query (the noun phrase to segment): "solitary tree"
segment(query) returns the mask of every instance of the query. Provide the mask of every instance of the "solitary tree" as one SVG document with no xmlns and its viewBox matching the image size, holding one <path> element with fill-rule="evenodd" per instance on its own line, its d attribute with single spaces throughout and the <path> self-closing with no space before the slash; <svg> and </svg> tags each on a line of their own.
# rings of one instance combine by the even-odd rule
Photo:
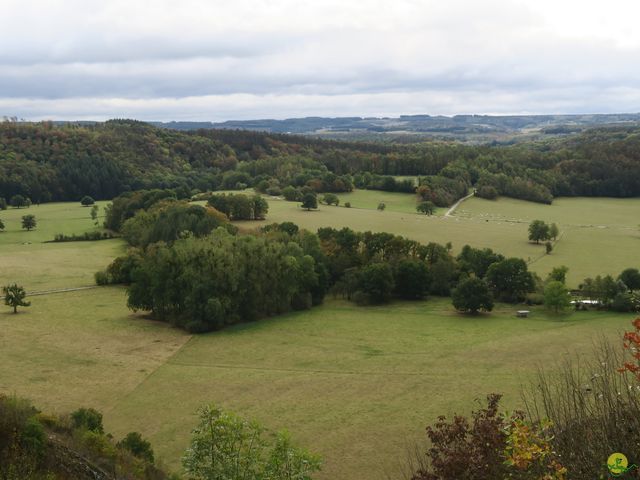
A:
<svg viewBox="0 0 640 480">
<path fill-rule="evenodd" d="M 4 197 L 0 197 L 0 210 L 6 210 L 7 208 L 7 202 L 5 198 Z"/>
<path fill-rule="evenodd" d="M 555 224 L 557 223 L 552 223 L 549 228 L 549 237 L 555 241 L 557 238 L 559 234 L 559 230 L 557 225 Z"/>
<path fill-rule="evenodd" d="M 313 472 L 320 470 L 319 458 L 292 445 L 287 434 L 281 433 L 277 435 L 275 444 L 271 445 L 264 439 L 265 429 L 256 423 L 244 420 L 231 413 L 224 412 L 212 406 L 206 406 L 199 411 L 199 423 L 193 431 L 190 445 L 182 460 L 183 466 L 190 479 L 197 480 L 246 479 L 248 480 L 267 479 L 291 479 L 310 480 Z"/>
<path fill-rule="evenodd" d="M 549 281 L 556 281 L 560 282 L 564 284 L 566 283 L 566 275 L 569 269 L 565 266 L 563 265 L 558 267 L 554 267 L 549 275 Z"/>
<path fill-rule="evenodd" d="M 481 279 L 475 277 L 471 277 L 460 282 L 457 288 L 452 291 L 452 301 L 453 305 L 457 310 L 475 314 L 480 310 L 491 311 L 493 308 L 493 300 L 487 284 Z"/>
<path fill-rule="evenodd" d="M 378 210 L 380 211 L 384 211 L 386 207 L 386 204 L 382 202 L 380 202 L 377 207 Z"/>
<path fill-rule="evenodd" d="M 540 220 L 534 220 L 529 226 L 528 232 L 530 233 L 528 237 L 530 241 L 534 241 L 538 244 L 541 240 L 543 241 L 549 239 L 549 227 L 544 221 Z"/>
<path fill-rule="evenodd" d="M 544 287 L 544 303 L 547 308 L 552 309 L 557 313 L 567 308 L 570 304 L 569 292 L 564 283 L 557 281 L 551 281 Z"/>
<path fill-rule="evenodd" d="M 28 215 L 22 216 L 22 228 L 27 230 L 28 231 L 35 228 L 37 223 L 35 215 L 30 214 Z"/>
<path fill-rule="evenodd" d="M 332 193 L 326 193 L 323 197 L 323 202 L 327 205 L 333 205 L 338 206 L 340 201 L 338 196 Z"/>
<path fill-rule="evenodd" d="M 4 299 L 5 305 L 11 306 L 13 308 L 13 312 L 17 314 L 17 309 L 19 306 L 26 307 L 30 306 L 30 302 L 25 301 L 26 295 L 25 289 L 23 287 L 16 284 L 5 286 L 3 288 Z"/>
<path fill-rule="evenodd" d="M 93 205 L 90 212 L 91 219 L 93 220 L 95 225 L 99 224 L 98 223 L 97 219 L 99 207 L 97 205 Z"/>
<path fill-rule="evenodd" d="M 312 209 L 316 209 L 318 208 L 317 203 L 317 198 L 315 194 L 311 193 L 307 193 L 303 196 L 302 200 L 302 204 L 301 206 L 309 211 Z"/>
<path fill-rule="evenodd" d="M 546 255 L 551 253 L 553 249 L 553 244 L 552 246 L 551 242 L 547 241 L 545 244 Z"/>
<path fill-rule="evenodd" d="M 429 201 L 426 201 L 422 202 L 416 207 L 417 211 L 429 216 L 433 214 L 435 210 L 435 205 L 433 202 Z"/>
<path fill-rule="evenodd" d="M 80 200 L 81 205 L 86 206 L 94 205 L 95 204 L 95 200 L 91 197 L 89 196 L 85 196 Z"/>
<path fill-rule="evenodd" d="M 5 228 L 5 226 L 2 220 L 0 218 L 0 231 L 4 230 Z"/>
</svg>

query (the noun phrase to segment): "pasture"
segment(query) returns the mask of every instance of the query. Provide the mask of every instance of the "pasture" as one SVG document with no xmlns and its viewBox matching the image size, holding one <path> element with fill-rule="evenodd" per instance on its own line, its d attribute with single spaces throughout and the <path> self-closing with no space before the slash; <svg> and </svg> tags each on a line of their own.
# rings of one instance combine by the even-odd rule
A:
<svg viewBox="0 0 640 480">
<path fill-rule="evenodd" d="M 0 212 L 0 216 L 6 227 L 0 234 L 0 285 L 16 282 L 22 285 L 29 291 L 40 291 L 61 288 L 85 286 L 94 284 L 93 274 L 98 270 L 102 269 L 115 257 L 124 252 L 124 243 L 118 239 L 104 240 L 92 242 L 43 243 L 54 239 L 55 234 L 78 234 L 98 230 L 90 217 L 90 208 L 82 206 L 78 203 L 50 203 L 18 209 L 11 208 Z M 28 214 L 36 215 L 37 227 L 31 231 L 21 230 L 21 217 Z M 98 220 L 103 222 L 103 207 L 109 202 L 97 202 L 100 209 Z"/>
<path fill-rule="evenodd" d="M 601 334 L 617 336 L 633 317 L 583 311 L 564 317 L 550 317 L 536 309 L 530 319 L 515 319 L 513 306 L 499 306 L 495 314 L 470 318 L 454 313 L 447 300 L 431 299 L 424 302 L 399 302 L 383 307 L 360 307 L 330 298 L 325 305 L 306 312 L 294 313 L 205 335 L 191 336 L 126 310 L 123 288 L 105 286 L 97 289 L 31 297 L 33 305 L 15 316 L 5 309 L 0 315 L 0 392 L 30 396 L 39 407 L 65 413 L 81 406 L 93 406 L 104 412 L 106 428 L 118 438 L 135 429 L 152 440 L 157 456 L 176 470 L 187 443 L 196 408 L 210 401 L 261 422 L 272 429 L 289 428 L 297 442 L 323 455 L 325 463 L 321 479 L 381 479 L 403 459 L 406 445 L 422 439 L 424 426 L 440 414 L 467 413 L 475 400 L 493 392 L 505 393 L 505 408 L 518 407 L 520 387 L 531 380 L 538 365 L 551 366 L 570 352 L 587 351 L 592 341 Z"/>
<path fill-rule="evenodd" d="M 373 201 L 352 204 L 363 208 L 349 208 L 321 205 L 317 211 L 307 211 L 300 208 L 299 204 L 271 198 L 266 223 L 289 221 L 313 231 L 320 227 L 331 226 L 336 228 L 349 227 L 358 231 L 387 231 L 426 243 L 433 241 L 441 244 L 452 243 L 454 254 L 466 244 L 480 248 L 490 248 L 507 256 L 519 257 L 529 261 L 531 269 L 544 277 L 556 266 L 565 265 L 569 267 L 568 284 L 575 288 L 586 277 L 601 274 L 617 275 L 626 267 L 639 267 L 640 249 L 640 199 L 580 198 L 557 198 L 551 206 L 505 198 L 494 201 L 472 198 L 462 203 L 450 218 L 440 215 L 426 216 L 409 209 L 409 204 L 416 205 L 412 194 L 386 193 L 395 198 L 395 210 L 388 202 L 386 211 L 377 211 L 376 195 L 383 192 L 365 192 L 371 195 Z M 531 243 L 527 240 L 529 223 L 535 219 L 558 223 L 561 235 L 550 255 L 545 255 L 544 246 Z M 339 195 L 342 206 L 348 195 L 361 195 L 366 198 L 360 190 L 351 194 Z M 237 222 L 245 228 L 257 228 L 256 222 Z"/>
<path fill-rule="evenodd" d="M 551 366 L 569 354 L 586 351 L 601 334 L 616 339 L 634 316 L 595 312 L 578 312 L 556 318 L 535 308 L 530 319 L 516 319 L 514 306 L 498 305 L 493 314 L 467 318 L 454 312 L 447 298 L 418 302 L 397 302 L 381 307 L 360 307 L 330 298 L 320 307 L 205 335 L 192 336 L 127 310 L 124 288 L 102 287 L 95 289 L 30 297 L 33 305 L 14 316 L 6 306 L 0 310 L 0 392 L 30 397 L 39 407 L 63 413 L 85 405 L 103 410 L 106 427 L 118 437 L 136 429 L 151 440 L 158 457 L 177 470 L 199 406 L 212 401 L 273 429 L 288 428 L 297 442 L 324 456 L 325 462 L 321 480 L 381 479 L 403 460 L 406 446 L 424 437 L 424 427 L 440 414 L 469 413 L 475 399 L 496 391 L 505 394 L 504 408 L 518 407 L 521 385 L 529 383 L 539 365 Z M 305 212 L 294 203 L 272 200 L 267 221 L 292 221 L 312 230 L 324 225 L 365 230 L 390 231 L 423 241 L 453 242 L 455 251 L 467 243 L 535 260 L 544 249 L 526 242 L 527 224 L 535 218 L 558 222 L 563 235 L 552 254 L 532 262 L 531 267 L 540 272 L 559 264 L 569 265 L 572 284 L 587 275 L 618 272 L 637 263 L 640 240 L 635 222 L 640 212 L 639 199 L 559 199 L 551 207 L 505 199 L 493 202 L 473 198 L 462 204 L 453 218 L 429 217 L 406 211 L 376 211 L 378 192 L 370 192 L 369 205 L 360 191 L 362 208 L 322 207 L 317 211 Z M 121 239 L 93 242 L 43 243 L 56 233 L 77 234 L 94 229 L 88 209 L 69 202 L 0 212 L 7 229 L 0 236 L 0 284 L 18 281 L 30 291 L 91 285 L 95 271 L 104 267 L 125 248 Z M 20 230 L 19 218 L 26 213 L 36 214 L 39 228 L 30 232 Z M 413 196 L 405 195 L 397 204 L 413 202 Z"/>
</svg>

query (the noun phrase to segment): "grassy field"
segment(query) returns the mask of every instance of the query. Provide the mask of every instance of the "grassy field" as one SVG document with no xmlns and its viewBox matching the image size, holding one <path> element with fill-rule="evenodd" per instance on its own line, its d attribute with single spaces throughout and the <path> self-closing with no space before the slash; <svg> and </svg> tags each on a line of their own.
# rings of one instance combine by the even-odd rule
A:
<svg viewBox="0 0 640 480">
<path fill-rule="evenodd" d="M 422 438 L 424 426 L 440 414 L 469 411 L 474 399 L 492 392 L 505 393 L 505 407 L 518 407 L 520 387 L 531 379 L 538 364 L 549 365 L 570 352 L 587 350 L 594 338 L 603 333 L 614 336 L 630 323 L 632 316 L 583 312 L 555 319 L 537 311 L 528 319 L 516 319 L 512 307 L 500 307 L 494 315 L 469 318 L 453 313 L 448 301 L 440 300 L 363 308 L 332 300 L 309 312 L 295 313 L 210 334 L 193 337 L 126 311 L 124 291 L 114 287 L 32 297 L 33 306 L 16 315 L 0 312 L 0 392 L 29 396 L 39 407 L 65 413 L 80 406 L 93 406 L 103 411 L 107 429 L 119 437 L 134 429 L 151 438 L 158 457 L 176 469 L 195 421 L 194 410 L 211 401 L 258 421 L 273 429 L 288 428 L 298 442 L 323 455 L 325 464 L 321 479 L 380 479 L 402 459 L 406 445 Z"/>
<path fill-rule="evenodd" d="M 84 286 L 94 284 L 93 274 L 98 270 L 102 269 L 116 256 L 124 252 L 124 243 L 118 239 L 90 242 L 44 243 L 54 238 L 56 233 L 71 234 L 78 234 L 98 229 L 90 218 L 90 208 L 83 207 L 78 203 L 51 203 L 25 208 L 0 211 L 0 216 L 6 227 L 0 234 L 0 285 L 16 282 L 23 285 L 29 291 L 38 291 L 59 288 Z M 36 215 L 37 225 L 36 229 L 28 232 L 21 229 L 21 217 L 27 214 Z M 103 206 L 108 202 L 98 202 L 100 209 L 99 221 L 103 220 Z"/>
<path fill-rule="evenodd" d="M 151 438 L 158 457 L 176 469 L 195 421 L 194 411 L 201 405 L 212 401 L 274 429 L 289 428 L 298 442 L 325 456 L 322 480 L 380 479 L 402 459 L 406 445 L 423 437 L 424 426 L 440 414 L 470 411 L 474 399 L 492 392 L 505 393 L 505 407 L 517 407 L 521 385 L 529 382 L 539 364 L 551 365 L 571 352 L 585 352 L 598 335 L 618 336 L 634 316 L 583 311 L 559 318 L 535 310 L 530 319 L 515 319 L 513 306 L 499 306 L 493 315 L 470 318 L 455 314 L 447 300 L 432 299 L 418 303 L 399 302 L 383 307 L 357 307 L 331 298 L 319 308 L 195 337 L 132 313 L 126 308 L 123 288 L 101 287 L 96 289 L 31 297 L 33 305 L 14 316 L 6 306 L 0 310 L 0 392 L 28 396 L 42 408 L 62 412 L 89 405 L 104 411 L 106 427 L 119 437 L 134 429 Z M 321 207 L 318 212 L 304 212 L 293 203 L 272 200 L 268 222 L 289 220 L 311 229 L 324 225 L 349 226 L 357 230 L 387 230 L 424 241 L 453 242 L 456 249 L 468 243 L 535 260 L 543 248 L 526 243 L 526 228 L 532 218 L 559 222 L 563 235 L 552 254 L 531 263 L 540 271 L 562 263 L 569 265 L 573 276 L 617 271 L 637 261 L 640 240 L 635 223 L 640 209 L 640 200 L 561 199 L 548 206 L 508 200 L 493 202 L 475 199 L 464 202 L 453 218 L 431 217 L 388 209 L 383 212 L 375 211 L 376 192 L 354 192 L 368 208 Z M 121 240 L 42 244 L 56 233 L 80 233 L 94 229 L 88 210 L 76 204 L 52 204 L 0 212 L 8 230 L 0 234 L 0 284 L 17 281 L 32 291 L 92 284 L 94 274 L 125 248 Z M 38 217 L 38 228 L 30 233 L 19 229 L 19 217 L 28 212 Z"/>
<path fill-rule="evenodd" d="M 454 253 L 458 251 L 466 244 L 481 248 L 489 247 L 505 255 L 523 258 L 530 262 L 530 268 L 545 277 L 554 266 L 565 265 L 570 267 L 568 282 L 575 287 L 586 277 L 601 274 L 617 275 L 626 267 L 640 267 L 640 228 L 637 223 L 640 216 L 640 199 L 576 198 L 557 198 L 551 206 L 504 198 L 494 202 L 473 197 L 464 202 L 451 217 L 421 215 L 409 210 L 408 205 L 413 196 L 399 193 L 387 193 L 388 195 L 406 197 L 397 200 L 395 210 L 388 205 L 385 211 L 375 211 L 376 200 L 361 204 L 369 208 L 349 208 L 320 205 L 318 210 L 309 212 L 300 208 L 297 203 L 271 199 L 266 223 L 290 221 L 313 231 L 322 226 L 349 227 L 355 230 L 387 231 L 426 243 L 432 241 L 444 244 L 452 241 Z M 544 246 L 528 243 L 528 225 L 534 218 L 557 223 L 561 231 L 561 236 L 551 255 L 544 255 Z M 359 191 L 347 195 L 373 196 L 385 192 Z M 256 222 L 237 222 L 246 228 L 256 228 Z M 399 205 L 404 205 L 405 212 L 400 211 Z"/>
</svg>

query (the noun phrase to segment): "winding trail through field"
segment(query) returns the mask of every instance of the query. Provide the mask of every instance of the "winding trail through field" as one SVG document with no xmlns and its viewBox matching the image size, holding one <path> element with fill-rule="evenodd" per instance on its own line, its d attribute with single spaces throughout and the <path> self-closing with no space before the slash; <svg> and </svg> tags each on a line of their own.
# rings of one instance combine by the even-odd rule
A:
<svg viewBox="0 0 640 480">
<path fill-rule="evenodd" d="M 470 194 L 460 199 L 445 213 L 444 217 L 448 217 L 452 216 L 455 211 L 461 203 L 475 195 L 475 191 Z"/>
</svg>

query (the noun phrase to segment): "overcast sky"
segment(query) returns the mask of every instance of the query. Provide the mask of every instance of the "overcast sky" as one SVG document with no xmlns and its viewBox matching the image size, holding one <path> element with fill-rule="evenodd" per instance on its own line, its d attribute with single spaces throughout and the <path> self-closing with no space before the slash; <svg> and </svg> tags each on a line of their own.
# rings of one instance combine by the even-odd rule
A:
<svg viewBox="0 0 640 480">
<path fill-rule="evenodd" d="M 80 119 L 135 118 L 145 120 L 213 120 L 323 116 L 392 116 L 421 113 L 430 114 L 604 113 L 640 111 L 640 3 L 636 0 L 271 0 L 0 0 L 0 114 L 31 119 Z"/>
</svg>

